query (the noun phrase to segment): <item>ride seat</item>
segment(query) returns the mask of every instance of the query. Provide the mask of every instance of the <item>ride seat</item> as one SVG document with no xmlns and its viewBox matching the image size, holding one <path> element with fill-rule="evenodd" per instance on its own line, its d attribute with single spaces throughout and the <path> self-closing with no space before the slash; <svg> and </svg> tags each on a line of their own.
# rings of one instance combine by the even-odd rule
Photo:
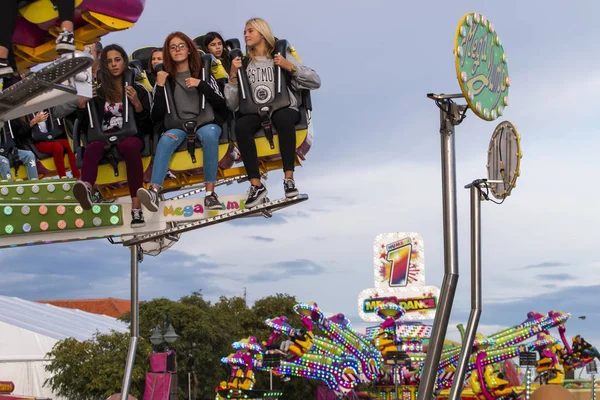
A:
<svg viewBox="0 0 600 400">
<path fill-rule="evenodd" d="M 150 46 L 146 46 L 148 47 L 143 47 L 136 50 L 132 53 L 130 58 L 133 60 L 137 60 L 141 63 L 143 70 L 147 71 L 153 48 L 154 49 L 158 47 Z"/>
<path fill-rule="evenodd" d="M 300 119 L 295 128 L 296 132 L 296 154 L 302 161 L 312 146 L 312 133 L 309 127 L 310 123 L 312 107 L 311 99 L 309 90 L 302 90 L 302 104 L 299 108 L 300 115 Z M 261 128 L 255 133 L 254 138 L 257 143 L 258 158 L 267 161 L 272 161 L 280 159 L 280 152 L 277 145 L 275 150 L 269 150 L 265 130 Z M 237 144 L 237 139 L 235 133 L 235 120 L 231 125 L 231 138 L 233 142 Z M 273 138 L 278 141 L 278 131 L 272 124 Z M 262 138 L 260 147 L 258 140 Z"/>
<path fill-rule="evenodd" d="M 18 148 L 22 148 L 24 150 L 28 150 L 34 153 L 35 156 L 38 161 L 40 161 L 54 157 L 50 154 L 41 153 L 34 144 L 35 143 L 27 143 L 22 145 L 18 146 Z"/>
<path fill-rule="evenodd" d="M 231 39 L 227 39 L 224 45 L 226 46 L 228 50 L 237 49 L 241 49 L 241 44 L 238 38 L 231 38 Z"/>
<path fill-rule="evenodd" d="M 77 164 L 77 168 L 81 168 L 83 158 L 86 146 L 90 143 L 87 138 L 87 132 L 79 132 L 79 120 L 76 119 L 73 130 L 73 145 L 76 156 Z M 154 154 L 151 139 L 152 135 L 150 132 L 141 137 L 144 146 L 141 153 L 142 157 L 149 157 Z M 120 152 L 115 158 L 117 162 L 122 162 L 124 160 Z M 100 165 L 109 164 L 108 159 L 104 158 L 100 163 Z"/>
<path fill-rule="evenodd" d="M 300 116 L 300 120 L 296 125 L 296 131 L 303 130 L 308 128 L 309 120 L 309 114 L 311 110 L 306 107 L 304 104 L 299 107 Z M 232 124 L 231 131 L 231 137 L 234 142 L 237 142 L 237 139 L 235 135 L 235 119 Z M 256 138 L 265 137 L 264 129 L 260 128 L 255 134 L 254 137 Z M 274 125 L 272 127 L 274 135 L 278 135 L 277 130 Z M 308 97 L 310 97 L 310 93 L 308 93 Z"/>
<path fill-rule="evenodd" d="M 33 141 L 19 146 L 26 150 L 32 151 L 38 161 L 46 160 L 53 157 L 52 154 L 46 154 L 39 151 L 35 145 L 36 142 Z M 68 139 L 66 140 L 72 139 L 72 129 L 73 123 L 66 118 L 61 118 L 62 129 L 64 136 L 60 135 L 59 139 Z M 73 148 L 72 142 L 71 144 L 71 148 Z M 65 157 L 67 154 L 65 151 Z"/>
<path fill-rule="evenodd" d="M 202 34 L 204 35 L 200 35 L 194 38 L 193 41 L 199 50 L 203 50 L 203 42 L 204 38 L 206 35 Z"/>
<path fill-rule="evenodd" d="M 226 144 L 230 142 L 230 127 L 229 129 L 230 124 L 226 121 L 221 125 L 222 131 L 219 141 L 219 144 Z M 176 152 L 187 151 L 187 142 L 188 141 L 184 140 L 175 151 Z M 202 144 L 199 138 L 197 136 L 196 141 L 196 148 L 202 148 Z M 155 144 L 155 150 L 156 152 L 157 141 Z"/>
</svg>

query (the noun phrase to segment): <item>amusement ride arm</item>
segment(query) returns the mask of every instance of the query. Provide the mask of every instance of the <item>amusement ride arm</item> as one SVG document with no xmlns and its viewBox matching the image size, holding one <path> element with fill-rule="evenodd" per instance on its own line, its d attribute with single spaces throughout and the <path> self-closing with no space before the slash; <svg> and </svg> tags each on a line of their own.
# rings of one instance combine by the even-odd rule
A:
<svg viewBox="0 0 600 400">
<path fill-rule="evenodd" d="M 568 352 L 568 354 L 572 354 L 573 352 L 569 344 L 565 334 L 566 330 L 566 326 L 562 325 L 558 327 L 558 330 L 562 341 L 564 345 Z"/>
<path fill-rule="evenodd" d="M 483 352 L 478 353 L 476 359 L 476 368 L 478 376 L 480 383 L 481 390 L 486 400 L 495 400 L 489 392 L 488 393 L 487 387 L 485 382 L 484 371 L 482 364 L 482 362 L 487 356 L 486 351 L 481 351 Z"/>
</svg>

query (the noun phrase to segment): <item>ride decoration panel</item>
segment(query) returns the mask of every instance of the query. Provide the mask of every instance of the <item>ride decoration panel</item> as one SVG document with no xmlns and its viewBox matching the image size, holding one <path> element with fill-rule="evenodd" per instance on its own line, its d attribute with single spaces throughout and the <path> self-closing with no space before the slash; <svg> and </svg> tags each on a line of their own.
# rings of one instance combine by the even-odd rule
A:
<svg viewBox="0 0 600 400">
<path fill-rule="evenodd" d="M 112 204 L 94 205 L 92 209 L 85 212 L 80 205 L 74 204 L 58 205 L 52 204 L 48 205 L 42 204 L 1 204 L 0 209 L 0 237 L 4 236 L 35 233 L 85 229 L 90 228 L 111 227 L 123 225 L 123 210 L 121 205 Z"/>
<path fill-rule="evenodd" d="M 4 181 L 0 182 L 0 204 L 21 202 L 50 203 L 58 202 L 62 203 L 67 202 L 76 202 L 73 195 L 72 188 L 77 179 L 43 179 L 45 180 L 21 181 Z"/>
<path fill-rule="evenodd" d="M 504 121 L 497 126 L 492 135 L 488 149 L 488 160 L 487 165 L 489 181 L 498 181 L 502 183 L 490 183 L 491 192 L 496 199 L 502 200 L 509 196 L 511 192 L 516 186 L 517 179 L 520 175 L 521 160 L 523 155 L 521 148 L 521 138 L 515 126 L 510 121 Z"/>
<path fill-rule="evenodd" d="M 382 233 L 375 238 L 373 249 L 373 261 L 374 287 L 362 291 L 359 296 L 359 315 L 364 321 L 381 322 L 386 317 L 377 312 L 378 308 L 388 303 L 392 303 L 403 308 L 401 320 L 426 320 L 434 318 L 438 303 L 439 287 L 425 285 L 424 243 L 423 239 L 418 233 L 410 232 Z"/>
<path fill-rule="evenodd" d="M 456 71 L 459 84 L 471 110 L 478 116 L 484 120 L 491 121 L 502 115 L 509 102 L 508 93 L 511 82 L 508 72 L 506 56 L 500 38 L 491 21 L 481 14 L 470 12 L 463 16 L 458 25 L 455 37 L 454 50 Z"/>
</svg>

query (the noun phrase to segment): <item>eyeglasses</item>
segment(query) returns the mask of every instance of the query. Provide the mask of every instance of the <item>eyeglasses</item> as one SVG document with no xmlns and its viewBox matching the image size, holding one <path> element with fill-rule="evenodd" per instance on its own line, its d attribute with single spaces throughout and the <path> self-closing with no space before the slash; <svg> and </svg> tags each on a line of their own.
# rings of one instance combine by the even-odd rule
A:
<svg viewBox="0 0 600 400">
<path fill-rule="evenodd" d="M 176 51 L 177 49 L 182 50 L 186 49 L 187 48 L 187 44 L 185 43 L 182 43 L 175 45 L 170 45 L 169 48 L 170 51 Z"/>
</svg>

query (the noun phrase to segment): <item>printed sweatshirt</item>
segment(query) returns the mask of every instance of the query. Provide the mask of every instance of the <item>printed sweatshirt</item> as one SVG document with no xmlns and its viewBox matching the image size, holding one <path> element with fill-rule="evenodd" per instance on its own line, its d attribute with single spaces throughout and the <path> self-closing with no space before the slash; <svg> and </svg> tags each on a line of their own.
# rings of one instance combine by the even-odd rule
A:
<svg viewBox="0 0 600 400">
<path fill-rule="evenodd" d="M 254 101 L 258 104 L 268 101 L 276 93 L 275 88 L 275 72 L 276 70 L 273 59 L 265 56 L 261 56 L 249 61 L 246 71 L 251 90 Z M 312 69 L 299 63 L 293 56 L 286 59 L 293 63 L 297 69 L 296 74 L 292 76 L 292 80 L 288 89 L 290 93 L 290 108 L 298 110 L 301 103 L 301 96 L 300 91 L 303 89 L 319 89 L 321 82 L 319 75 Z M 225 87 L 225 98 L 228 108 L 233 111 L 237 111 L 239 107 L 239 85 L 228 82 Z"/>
</svg>

